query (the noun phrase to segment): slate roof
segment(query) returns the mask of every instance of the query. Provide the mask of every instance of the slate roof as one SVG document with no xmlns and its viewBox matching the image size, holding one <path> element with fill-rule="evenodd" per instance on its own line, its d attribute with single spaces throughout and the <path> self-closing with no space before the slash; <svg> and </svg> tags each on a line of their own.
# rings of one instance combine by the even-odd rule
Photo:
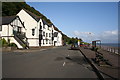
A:
<svg viewBox="0 0 120 80">
<path fill-rule="evenodd" d="M 33 13 L 25 9 L 22 9 L 25 11 L 33 18 L 38 22 L 39 21 L 41 17 L 36 15 L 36 14 Z"/>
<path fill-rule="evenodd" d="M 45 25 L 49 24 L 44 20 L 42 20 L 42 21 L 44 25 L 47 24 Z"/>
<path fill-rule="evenodd" d="M 22 22 L 19 17 L 20 16 L 13 15 L 15 16 L 10 16 L 0 17 L 0 25 L 7 25 L 11 23 L 14 19 L 18 18 L 21 23 L 25 29 L 24 23 L 22 23 Z"/>
<path fill-rule="evenodd" d="M 15 16 L 6 16 L 4 17 L 0 17 L 0 25 L 5 25 L 10 23 L 17 17 Z M 1 24 L 1 22 L 2 22 L 2 23 Z"/>
</svg>

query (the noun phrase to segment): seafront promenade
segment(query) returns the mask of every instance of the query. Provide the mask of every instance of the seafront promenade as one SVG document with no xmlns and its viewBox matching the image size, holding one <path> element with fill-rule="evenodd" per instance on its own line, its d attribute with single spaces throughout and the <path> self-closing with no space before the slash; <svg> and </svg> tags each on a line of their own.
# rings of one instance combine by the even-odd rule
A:
<svg viewBox="0 0 120 80">
<path fill-rule="evenodd" d="M 110 79 L 116 80 L 114 79 L 119 77 L 120 68 L 120 64 L 118 64 L 119 62 L 120 56 L 117 54 L 104 50 L 103 49 L 99 50 L 98 51 L 98 52 L 103 54 L 103 56 L 107 61 L 108 59 L 108 62 L 113 66 L 107 65 L 101 65 L 101 66 L 95 63 L 92 59 L 93 59 L 97 56 L 95 56 L 95 52 L 89 49 L 86 49 L 82 47 L 80 47 L 80 49 L 89 60 L 97 67 L 99 71 L 103 76 L 103 77 L 108 78 L 112 78 Z"/>
</svg>

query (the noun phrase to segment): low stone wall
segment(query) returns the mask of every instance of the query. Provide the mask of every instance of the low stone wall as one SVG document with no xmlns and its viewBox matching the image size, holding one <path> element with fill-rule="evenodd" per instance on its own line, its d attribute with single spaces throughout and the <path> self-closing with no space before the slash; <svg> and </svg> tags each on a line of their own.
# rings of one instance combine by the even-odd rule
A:
<svg viewBox="0 0 120 80">
<path fill-rule="evenodd" d="M 41 49 L 47 48 L 51 48 L 56 46 L 40 46 L 38 47 L 30 47 L 30 49 L 40 49 L 43 48 Z"/>
<path fill-rule="evenodd" d="M 2 47 L 2 51 L 9 51 L 16 50 L 18 48 L 12 47 Z"/>
<path fill-rule="evenodd" d="M 101 50 L 102 49 L 109 52 L 113 53 L 118 54 L 120 55 L 120 53 L 118 51 L 119 48 L 117 47 L 105 46 L 101 46 Z"/>
</svg>

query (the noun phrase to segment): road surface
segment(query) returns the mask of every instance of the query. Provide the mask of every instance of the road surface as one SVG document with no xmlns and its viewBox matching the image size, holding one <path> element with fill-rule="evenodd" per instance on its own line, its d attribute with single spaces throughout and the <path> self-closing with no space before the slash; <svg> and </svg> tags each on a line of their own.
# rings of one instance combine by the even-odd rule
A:
<svg viewBox="0 0 120 80">
<path fill-rule="evenodd" d="M 3 61 L 2 65 L 3 69 L 3 78 L 97 78 L 97 77 L 95 73 L 91 67 L 86 61 L 85 59 L 79 51 L 75 50 L 69 50 L 69 48 L 67 47 L 55 47 L 57 48 L 53 48 L 44 50 L 39 50 L 32 52 L 16 52 L 4 52 L 3 55 Z"/>
</svg>

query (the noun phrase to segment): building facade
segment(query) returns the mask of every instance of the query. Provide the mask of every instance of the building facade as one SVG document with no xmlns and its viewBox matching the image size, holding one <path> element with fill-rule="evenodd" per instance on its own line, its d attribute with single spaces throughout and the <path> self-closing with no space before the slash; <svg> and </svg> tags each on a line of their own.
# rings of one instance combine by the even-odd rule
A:
<svg viewBox="0 0 120 80">
<path fill-rule="evenodd" d="M 9 33 L 9 37 L 10 35 L 14 35 L 15 34 L 10 34 L 14 32 L 10 32 L 11 31 L 18 30 L 18 31 L 20 30 L 22 35 L 24 32 L 24 35 L 26 40 L 26 44 L 25 45 L 29 46 L 27 47 L 32 47 L 47 46 L 62 46 L 62 36 L 61 32 L 56 31 L 53 26 L 55 25 L 50 25 L 45 21 L 41 19 L 42 18 L 29 11 L 25 9 L 23 9 L 17 14 L 17 18 L 14 18 L 11 23 L 5 25 L 3 24 L 2 23 L 2 31 L 0 31 L 1 36 L 5 38 L 4 36 L 6 36 L 6 40 L 8 37 L 7 38 L 8 34 L 5 34 L 9 32 Z M 13 21 L 19 20 L 20 21 L 19 25 L 18 23 L 17 23 L 13 25 L 20 26 L 20 24 L 21 22 L 21 28 L 18 27 L 19 29 L 11 28 L 13 27 L 9 24 L 16 23 Z M 3 29 L 7 27 L 3 27 L 4 26 L 8 26 L 8 25 L 12 27 L 9 27 L 9 31 L 5 30 L 6 29 Z M 24 47 L 20 47 L 17 42 L 17 41 L 16 39 L 16 43 L 18 47 L 18 48 L 22 48 Z M 3 23 L 7 22 L 5 21 L 3 21 Z M 17 19 L 18 18 L 20 19 Z"/>
<path fill-rule="evenodd" d="M 0 33 L 1 37 L 5 39 L 7 42 L 11 43 L 15 43 L 18 47 L 19 48 L 27 48 L 28 46 L 26 35 L 26 29 L 24 25 L 20 19 L 19 16 L 9 16 L 5 17 L 2 17 L 2 21 Z"/>
</svg>

